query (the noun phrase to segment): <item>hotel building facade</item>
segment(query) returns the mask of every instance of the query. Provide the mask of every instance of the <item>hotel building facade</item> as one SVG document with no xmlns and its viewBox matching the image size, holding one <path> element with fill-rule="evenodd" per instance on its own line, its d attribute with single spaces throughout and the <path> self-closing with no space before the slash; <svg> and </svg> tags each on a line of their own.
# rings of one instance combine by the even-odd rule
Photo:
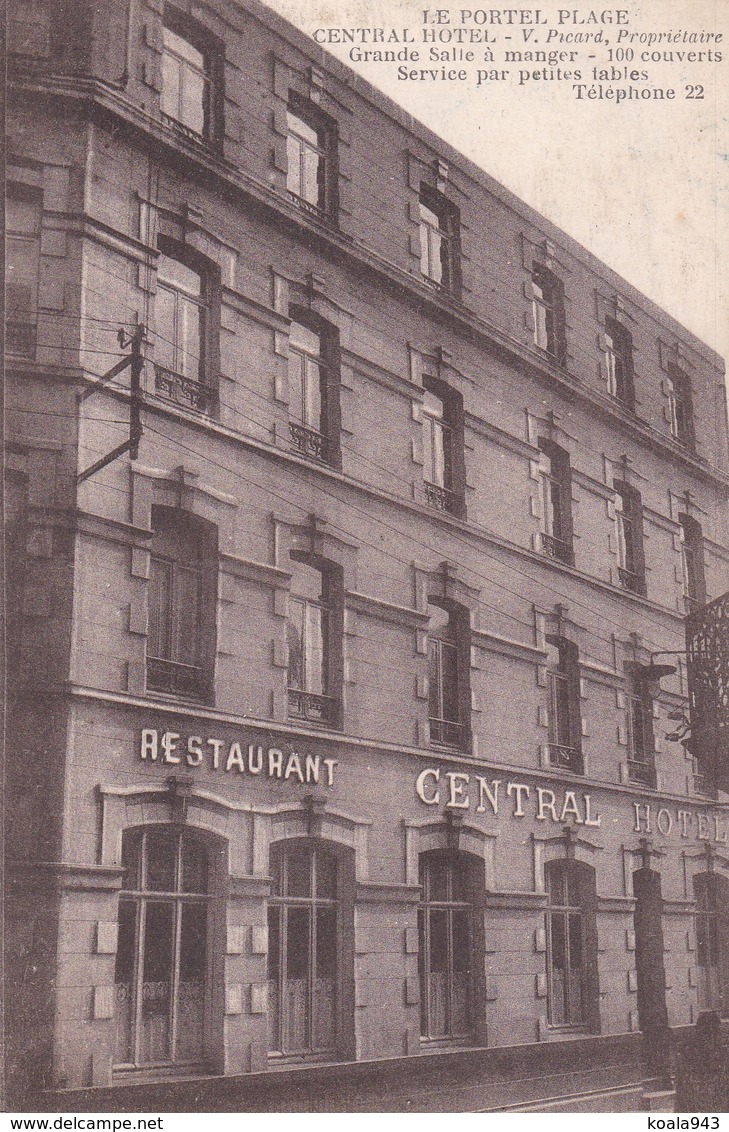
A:
<svg viewBox="0 0 729 1132">
<path fill-rule="evenodd" d="M 723 365 L 709 349 L 589 253 L 255 0 L 101 2 L 33 0 L 12 5 L 8 173 L 7 472 L 10 684 L 8 964 L 11 1101 L 66 1109 L 371 1108 L 641 1107 L 655 1069 L 641 1035 L 679 1034 L 707 1008 L 729 1013 L 727 797 L 681 741 L 687 700 L 683 618 L 729 590 L 727 434 Z M 676 668 L 656 677 L 656 653 Z"/>
</svg>

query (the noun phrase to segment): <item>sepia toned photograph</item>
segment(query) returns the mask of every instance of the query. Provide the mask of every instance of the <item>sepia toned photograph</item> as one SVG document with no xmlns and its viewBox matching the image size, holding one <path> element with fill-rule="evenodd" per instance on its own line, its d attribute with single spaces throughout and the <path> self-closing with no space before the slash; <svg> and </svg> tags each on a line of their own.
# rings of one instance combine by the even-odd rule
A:
<svg viewBox="0 0 729 1132">
<path fill-rule="evenodd" d="M 90 0 L 8 0 L 7 34 L 4 509 L 6 676 L 5 861 L 5 1108 L 12 1113 L 723 1113 L 729 1111 L 729 451 L 727 421 L 729 123 L 727 0 L 626 0 L 626 8 L 427 8 L 411 0 Z"/>
</svg>

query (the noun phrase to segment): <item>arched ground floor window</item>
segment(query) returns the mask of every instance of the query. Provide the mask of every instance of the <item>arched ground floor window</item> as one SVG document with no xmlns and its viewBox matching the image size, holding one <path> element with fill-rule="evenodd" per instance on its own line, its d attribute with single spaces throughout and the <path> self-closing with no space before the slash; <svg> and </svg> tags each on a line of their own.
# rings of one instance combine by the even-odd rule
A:
<svg viewBox="0 0 729 1132">
<path fill-rule="evenodd" d="M 212 870 L 208 849 L 201 836 L 167 827 L 128 830 L 123 836 L 122 863 L 125 870 L 119 905 L 119 932 L 115 974 L 116 1024 L 115 1064 L 119 1068 L 179 1066 L 200 1064 L 204 1060 L 210 987 L 210 909 L 212 886 Z"/>
<path fill-rule="evenodd" d="M 547 863 L 545 870 L 548 905 L 546 915 L 548 1022 L 554 1028 L 599 1030 L 595 872 L 590 866 L 572 859 L 559 859 Z"/>
<path fill-rule="evenodd" d="M 698 979 L 698 1004 L 700 1011 L 717 1010 L 724 1016 L 729 1015 L 729 881 L 712 871 L 694 876 L 696 943 L 696 956 Z"/>
<path fill-rule="evenodd" d="M 346 853 L 324 843 L 312 841 L 293 841 L 273 845 L 271 853 L 272 890 L 268 910 L 268 983 L 269 1051 L 293 1057 L 325 1056 L 346 1051 L 349 1044 L 352 971 L 352 864 Z"/>
<path fill-rule="evenodd" d="M 419 943 L 419 966 L 421 997 L 421 1034 L 424 1039 L 435 1041 L 464 1041 L 472 1038 L 479 1025 L 475 1004 L 483 997 L 476 994 L 477 953 L 482 954 L 482 934 L 483 877 L 479 878 L 478 861 L 469 854 L 447 850 L 435 850 L 420 855 L 421 902 L 418 911 Z"/>
</svg>

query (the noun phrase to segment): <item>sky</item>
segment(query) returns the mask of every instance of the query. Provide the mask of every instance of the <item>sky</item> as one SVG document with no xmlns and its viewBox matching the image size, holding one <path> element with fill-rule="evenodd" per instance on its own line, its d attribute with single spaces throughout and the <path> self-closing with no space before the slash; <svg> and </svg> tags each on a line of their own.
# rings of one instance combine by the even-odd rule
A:
<svg viewBox="0 0 729 1132">
<path fill-rule="evenodd" d="M 570 35 L 603 29 L 611 45 L 590 46 L 559 44 L 560 50 L 578 50 L 581 56 L 572 65 L 583 69 L 584 87 L 593 86 L 592 66 L 647 70 L 649 79 L 633 84 L 623 76 L 601 86 L 674 89 L 675 99 L 627 101 L 576 97 L 572 80 L 530 79 L 519 85 L 516 65 L 507 81 L 485 81 L 479 89 L 469 72 L 468 82 L 398 80 L 396 64 L 350 61 L 350 45 L 327 44 L 327 49 L 597 256 L 725 358 L 729 358 L 729 290 L 726 254 L 729 236 L 729 0 L 618 0 L 619 8 L 568 7 L 567 0 L 533 0 L 546 25 L 535 28 L 534 35 L 545 38 L 551 28 Z M 267 5 L 311 36 L 318 29 L 363 27 L 408 28 L 417 41 L 435 16 L 424 0 L 266 0 Z M 606 52 L 618 50 L 618 31 L 640 35 L 702 31 L 723 36 L 723 43 L 635 43 L 633 61 L 608 61 Z M 494 6 L 478 8 L 485 0 L 439 0 L 452 28 L 491 27 L 491 35 L 506 35 L 507 29 L 481 22 Z M 714 52 L 714 60 L 679 60 L 678 52 Z M 673 60 L 641 60 L 643 51 L 673 52 Z M 522 29 L 516 26 L 508 47 L 522 47 Z M 504 42 L 494 44 L 494 70 L 500 66 Z"/>
</svg>

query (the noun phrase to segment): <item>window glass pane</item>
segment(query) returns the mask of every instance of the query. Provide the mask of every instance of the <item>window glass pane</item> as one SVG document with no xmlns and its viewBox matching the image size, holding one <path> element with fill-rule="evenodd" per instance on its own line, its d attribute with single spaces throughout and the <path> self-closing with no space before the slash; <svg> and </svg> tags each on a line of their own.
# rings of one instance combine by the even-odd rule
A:
<svg viewBox="0 0 729 1132">
<path fill-rule="evenodd" d="M 160 99 L 161 112 L 179 121 L 181 112 L 180 106 L 181 98 L 181 62 L 166 52 L 162 54 L 162 87 Z"/>
<path fill-rule="evenodd" d="M 569 916 L 569 958 L 571 970 L 581 971 L 582 965 L 582 917 L 580 913 L 574 913 Z"/>
<path fill-rule="evenodd" d="M 557 869 L 551 868 L 546 871 L 547 890 L 549 895 L 550 903 L 554 905 L 565 905 L 567 901 L 567 895 L 565 885 L 566 878 L 565 871 L 561 868 Z"/>
<path fill-rule="evenodd" d="M 305 379 L 304 424 L 317 431 L 322 431 L 322 377 L 319 365 L 310 359 L 305 359 Z"/>
<path fill-rule="evenodd" d="M 468 887 L 468 879 L 469 871 L 466 861 L 463 856 L 459 855 L 454 861 L 451 866 L 451 899 L 454 901 L 466 902 L 469 900 Z"/>
<path fill-rule="evenodd" d="M 287 140 L 287 190 L 296 196 L 301 196 L 301 144 L 300 140 L 289 133 Z"/>
<path fill-rule="evenodd" d="M 459 720 L 458 687 L 457 660 L 457 651 L 455 645 L 445 642 L 441 642 L 441 670 L 443 719 L 455 722 Z"/>
<path fill-rule="evenodd" d="M 119 905 L 118 934 L 115 970 L 115 982 L 124 983 L 131 988 L 131 982 L 133 977 L 136 946 L 137 903 L 129 900 L 120 900 Z"/>
<path fill-rule="evenodd" d="M 289 853 L 286 858 L 286 895 L 298 897 L 311 897 L 311 849 L 303 847 L 298 851 Z"/>
<path fill-rule="evenodd" d="M 448 911 L 444 909 L 431 909 L 429 913 L 430 921 L 430 967 L 431 973 L 442 972 L 448 972 Z"/>
<path fill-rule="evenodd" d="M 171 655 L 171 628 L 172 564 L 153 557 L 150 562 L 150 572 L 148 598 L 149 619 L 147 645 L 148 654 L 154 657 L 169 659 Z"/>
<path fill-rule="evenodd" d="M 567 987 L 567 972 L 566 968 L 567 956 L 566 920 L 565 914 L 557 913 L 551 913 L 548 918 L 549 922 L 551 967 L 550 974 L 550 1022 L 555 1025 L 565 1024 L 568 1020 L 566 999 Z"/>
<path fill-rule="evenodd" d="M 134 1035 L 135 993 L 134 976 L 136 949 L 137 919 L 137 905 L 130 901 L 120 901 L 119 908 L 118 936 L 115 975 L 115 1016 L 116 1022 L 115 1063 L 131 1063 L 134 1059 Z"/>
<path fill-rule="evenodd" d="M 177 834 L 166 828 L 147 831 L 146 840 L 146 877 L 145 888 L 150 891 L 158 891 L 171 892 L 176 890 L 176 873 L 178 838 Z"/>
<path fill-rule="evenodd" d="M 300 194 L 304 200 L 315 205 L 320 206 L 320 170 L 323 159 L 318 153 L 307 146 L 303 146 L 301 153 L 301 183 Z"/>
<path fill-rule="evenodd" d="M 428 859 L 427 872 L 429 882 L 427 899 L 432 902 L 446 902 L 449 896 L 448 887 L 449 865 L 444 859 L 436 856 Z"/>
<path fill-rule="evenodd" d="M 161 254 L 158 259 L 158 280 L 169 284 L 177 290 L 182 291 L 191 296 L 200 297 L 202 292 L 201 278 L 200 274 L 174 258 Z"/>
<path fill-rule="evenodd" d="M 469 916 L 466 909 L 455 909 L 452 913 L 452 933 L 453 971 L 459 973 L 467 973 L 470 968 L 470 939 Z"/>
<path fill-rule="evenodd" d="M 163 46 L 178 55 L 198 68 L 204 70 L 204 57 L 202 53 L 187 40 L 167 27 L 163 27 Z"/>
<path fill-rule="evenodd" d="M 200 574 L 198 569 L 176 565 L 175 570 L 173 659 L 181 663 L 196 665 L 198 655 Z"/>
<path fill-rule="evenodd" d="M 304 626 L 305 604 L 290 596 L 289 600 L 287 626 L 288 664 L 288 685 L 293 688 L 304 689 Z"/>
<path fill-rule="evenodd" d="M 280 939 L 282 907 L 269 904 L 267 917 L 268 929 L 268 980 L 278 980 L 280 965 Z"/>
<path fill-rule="evenodd" d="M 335 899 L 337 894 L 336 887 L 337 873 L 336 860 L 330 853 L 318 852 L 316 858 L 316 895 L 321 898 L 330 899 Z"/>
<path fill-rule="evenodd" d="M 429 690 L 429 714 L 432 719 L 441 719 L 442 697 L 441 664 L 441 641 L 430 639 L 429 644 L 429 666 L 428 670 Z"/>
<path fill-rule="evenodd" d="M 158 286 L 155 302 L 155 360 L 165 368 L 175 370 L 176 312 L 176 294 L 164 286 Z"/>
<path fill-rule="evenodd" d="M 325 613 L 319 606 L 307 603 L 306 608 L 305 637 L 305 690 L 315 694 L 321 695 L 326 693 L 325 653 L 325 636 L 326 622 Z"/>
<path fill-rule="evenodd" d="M 287 113 L 287 122 L 289 131 L 305 141 L 311 146 L 315 148 L 319 145 L 319 139 L 317 130 L 310 126 L 302 119 L 289 110 Z"/>
<path fill-rule="evenodd" d="M 336 908 L 332 906 L 325 906 L 316 908 L 316 978 L 332 978 L 336 977 L 337 958 Z"/>
<path fill-rule="evenodd" d="M 289 408 L 292 419 L 303 424 L 306 418 L 305 407 L 306 372 L 306 359 L 302 354 L 290 349 L 288 363 L 289 385 Z"/>
<path fill-rule="evenodd" d="M 286 976 L 288 980 L 308 980 L 310 965 L 310 907 L 294 907 L 286 909 L 287 923 L 287 937 Z"/>
<path fill-rule="evenodd" d="M 205 124 L 205 108 L 207 89 L 206 79 L 203 75 L 187 66 L 183 66 L 181 78 L 181 108 L 180 119 L 186 126 L 200 135 L 204 134 Z"/>
<path fill-rule="evenodd" d="M 148 902 L 145 911 L 144 956 L 142 995 L 142 1019 L 141 1052 L 143 1062 L 150 1063 L 165 1061 L 170 1058 L 170 1015 L 173 965 L 173 935 L 174 907 L 172 903 Z"/>
<path fill-rule="evenodd" d="M 191 837 L 183 837 L 182 846 L 182 891 L 188 893 L 204 893 L 208 891 L 208 858 L 206 849 L 200 841 Z"/>
<path fill-rule="evenodd" d="M 197 903 L 182 903 L 181 910 L 180 960 L 180 977 L 181 981 L 200 980 L 204 978 L 206 966 L 207 924 L 207 908 L 203 902 Z"/>
</svg>

